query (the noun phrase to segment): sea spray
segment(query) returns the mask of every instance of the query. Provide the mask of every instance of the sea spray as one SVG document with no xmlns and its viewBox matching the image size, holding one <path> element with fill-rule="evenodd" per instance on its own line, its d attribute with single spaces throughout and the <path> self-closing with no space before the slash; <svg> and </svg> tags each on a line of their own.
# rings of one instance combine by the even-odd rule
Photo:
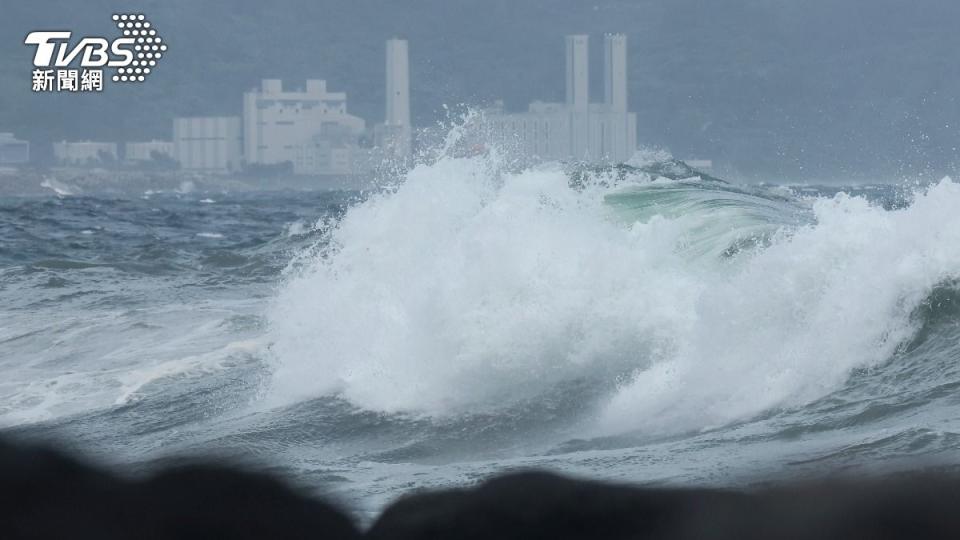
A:
<svg viewBox="0 0 960 540">
<path fill-rule="evenodd" d="M 917 321 L 911 316 L 936 286 L 960 276 L 960 215 L 955 211 L 960 201 L 960 185 L 946 179 L 917 196 L 911 207 L 888 212 L 861 199 L 842 194 L 814 202 L 815 224 L 781 232 L 771 246 L 755 253 L 732 271 L 701 276 L 707 281 L 692 310 L 698 323 L 679 339 L 675 354 L 649 369 L 641 369 L 609 402 L 603 416 L 603 432 L 617 432 L 633 429 L 660 432 L 703 428 L 747 418 L 772 407 L 800 405 L 841 388 L 853 368 L 874 366 L 891 359 L 898 347 L 915 333 Z"/>
<path fill-rule="evenodd" d="M 696 430 L 748 418 L 771 408 L 800 404 L 840 388 L 852 369 L 884 363 L 916 330 L 911 314 L 935 286 L 960 273 L 959 187 L 948 179 L 922 193 L 909 208 L 891 212 L 846 195 L 809 202 L 703 182 L 655 180 L 641 174 L 620 185 L 597 184 L 574 190 L 561 167 L 549 165 L 506 173 L 486 156 L 455 158 L 447 156 L 412 169 L 403 183 L 352 208 L 329 233 L 323 250 L 289 274 L 268 314 L 274 376 L 266 402 L 274 406 L 334 394 L 363 409 L 442 416 L 495 410 L 545 394 L 570 381 L 583 381 L 605 389 L 584 435 L 637 431 L 656 434 Z"/>
<path fill-rule="evenodd" d="M 275 303 L 271 319 L 277 370 L 271 400 L 295 400 L 330 392 L 341 392 L 361 406 L 387 410 L 421 410 L 436 414 L 528 397 L 570 377 L 586 377 L 608 382 L 631 373 L 646 354 L 657 355 L 671 346 L 678 299 L 695 297 L 696 282 L 684 283 L 683 276 L 671 275 L 677 234 L 686 234 L 688 230 L 671 231 L 674 222 L 663 220 L 625 226 L 603 201 L 608 189 L 571 190 L 564 173 L 554 166 L 505 175 L 489 156 L 470 159 L 446 159 L 416 168 L 396 193 L 377 196 L 350 211 L 328 237 L 328 249 L 314 254 L 314 262 L 289 280 Z"/>
<path fill-rule="evenodd" d="M 614 220 L 600 193 L 571 191 L 562 170 L 548 167 L 504 176 L 493 173 L 486 159 L 446 159 L 413 170 L 398 192 L 373 199 L 350 210 L 330 236 L 331 249 L 285 284 L 271 312 L 273 351 L 278 361 L 271 399 L 294 400 L 336 391 L 361 406 L 382 410 L 412 410 L 441 414 L 537 394 L 570 377 L 618 377 L 634 369 L 639 351 L 660 349 L 662 336 L 669 336 L 669 315 L 651 316 L 665 285 L 655 271 L 664 262 L 649 249 L 656 243 L 643 241 L 651 232 L 629 228 Z"/>
</svg>

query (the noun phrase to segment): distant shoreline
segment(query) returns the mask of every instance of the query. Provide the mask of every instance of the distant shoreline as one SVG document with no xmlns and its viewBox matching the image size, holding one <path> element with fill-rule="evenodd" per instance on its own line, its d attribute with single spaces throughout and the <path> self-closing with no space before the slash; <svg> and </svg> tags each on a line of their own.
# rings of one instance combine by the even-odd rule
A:
<svg viewBox="0 0 960 540">
<path fill-rule="evenodd" d="M 26 196 L 141 195 L 154 193 L 233 192 L 270 190 L 305 191 L 355 190 L 369 189 L 375 186 L 371 176 L 351 175 L 307 176 L 284 175 L 266 178 L 238 175 L 223 175 L 176 171 L 142 171 L 71 168 L 40 169 L 8 169 L 0 171 L 0 196 L 13 197 Z"/>
</svg>

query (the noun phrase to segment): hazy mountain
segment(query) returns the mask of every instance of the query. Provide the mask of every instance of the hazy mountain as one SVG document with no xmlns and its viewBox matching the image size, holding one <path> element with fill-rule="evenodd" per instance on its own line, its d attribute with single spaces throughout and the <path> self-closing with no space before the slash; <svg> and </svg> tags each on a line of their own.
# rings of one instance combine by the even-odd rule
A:
<svg viewBox="0 0 960 540">
<path fill-rule="evenodd" d="M 90 35 L 115 35 L 109 15 L 134 9 L 128 4 L 104 0 L 7 2 L 0 17 L 0 127 L 32 141 L 42 155 L 44 141 L 78 138 L 132 140 L 169 137 L 174 115 L 239 114 L 242 92 L 264 77 L 281 77 L 292 86 L 309 77 L 327 79 L 329 88 L 348 92 L 350 110 L 373 124 L 383 117 L 383 40 L 398 34 L 410 39 L 414 119 L 422 126 L 443 117 L 443 105 L 483 103 L 502 97 L 510 109 L 522 109 L 532 99 L 563 100 L 564 33 L 590 33 L 594 99 L 601 98 L 601 35 L 610 30 L 629 35 L 630 105 L 639 114 L 641 143 L 669 148 L 677 157 L 710 157 L 736 176 L 758 179 L 891 179 L 918 174 L 941 175 L 954 171 L 960 139 L 960 71 L 956 66 L 960 4 L 954 0 L 647 0 L 643 1 L 507 0 L 468 2 L 449 0 L 298 0 L 267 2 L 144 0 L 134 8 L 149 15 L 171 48 L 148 82 L 134 87 L 109 87 L 103 95 L 35 95 L 30 90 L 31 49 L 21 42 L 32 29 L 67 29 Z"/>
</svg>

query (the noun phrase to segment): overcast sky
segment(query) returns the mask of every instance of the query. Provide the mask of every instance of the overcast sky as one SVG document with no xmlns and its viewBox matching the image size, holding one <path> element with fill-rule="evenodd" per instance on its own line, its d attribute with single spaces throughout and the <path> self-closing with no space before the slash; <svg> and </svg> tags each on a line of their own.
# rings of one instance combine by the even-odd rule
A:
<svg viewBox="0 0 960 540">
<path fill-rule="evenodd" d="M 958 67 L 960 2 L 953 0 L 674 0 L 621 1 L 537 0 L 454 1 L 343 0 L 241 1 L 150 0 L 134 4 L 106 0 L 7 1 L 0 22 L 0 128 L 41 144 L 68 137 L 124 141 L 170 137 L 172 116 L 190 114 L 239 114 L 242 92 L 264 77 L 282 77 L 293 87 L 307 78 L 326 78 L 330 89 L 348 92 L 348 108 L 372 124 L 383 120 L 383 40 L 398 34 L 410 40 L 414 119 L 423 126 L 442 116 L 443 105 L 482 104 L 502 97 L 510 109 L 522 109 L 532 99 L 563 100 L 563 34 L 590 33 L 594 97 L 600 99 L 602 32 L 623 32 L 629 36 L 629 104 L 639 117 L 639 140 L 645 145 L 669 148 L 677 157 L 714 159 L 732 177 L 757 180 L 840 181 L 943 176 L 955 172 L 960 144 L 960 71 Z M 138 87 L 110 87 L 100 95 L 35 95 L 30 90 L 32 49 L 22 44 L 25 35 L 32 30 L 68 29 L 83 35 L 112 35 L 111 13 L 135 10 L 148 14 L 171 48 L 151 79 Z"/>
</svg>

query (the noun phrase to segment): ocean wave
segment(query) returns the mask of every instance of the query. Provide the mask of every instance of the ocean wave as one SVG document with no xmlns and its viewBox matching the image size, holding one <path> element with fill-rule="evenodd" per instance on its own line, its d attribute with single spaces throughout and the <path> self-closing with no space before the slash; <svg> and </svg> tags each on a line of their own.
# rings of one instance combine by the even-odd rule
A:
<svg viewBox="0 0 960 540">
<path fill-rule="evenodd" d="M 560 166 L 544 166 L 513 172 L 502 170 L 490 156 L 446 158 L 414 168 L 395 190 L 374 195 L 351 208 L 289 272 L 268 314 L 274 374 L 266 404 L 279 405 L 334 395 L 362 409 L 440 418 L 510 409 L 578 380 L 602 390 L 591 394 L 592 419 L 583 429 L 585 436 L 637 432 L 655 435 L 706 429 L 814 401 L 842 388 L 853 372 L 889 361 L 923 326 L 914 315 L 936 288 L 960 276 L 960 215 L 960 186 L 948 179 L 916 194 L 912 203 L 892 210 L 842 193 L 830 198 L 796 199 L 782 190 L 746 189 L 700 178 L 672 179 L 642 171 L 594 172 L 574 178 Z"/>
</svg>

